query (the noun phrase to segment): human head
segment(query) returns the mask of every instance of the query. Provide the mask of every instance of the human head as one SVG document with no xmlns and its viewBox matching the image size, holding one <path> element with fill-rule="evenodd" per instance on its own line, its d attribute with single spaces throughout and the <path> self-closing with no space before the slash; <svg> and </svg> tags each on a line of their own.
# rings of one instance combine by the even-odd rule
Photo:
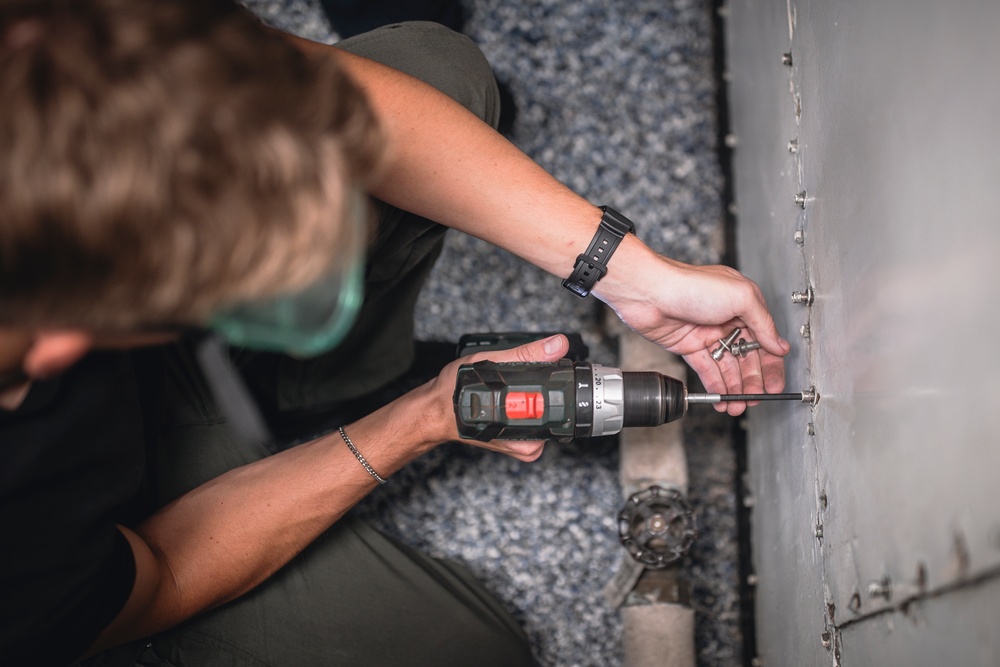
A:
<svg viewBox="0 0 1000 667">
<path fill-rule="evenodd" d="M 220 306 L 294 290 L 323 275 L 349 227 L 342 224 L 352 187 L 363 187 L 378 163 L 380 142 L 376 124 L 360 90 L 332 62 L 311 60 L 229 0 L 5 0 L 0 7 L 0 286 L 0 324 L 30 329 L 69 328 L 119 332 L 170 324 L 199 324 Z"/>
</svg>

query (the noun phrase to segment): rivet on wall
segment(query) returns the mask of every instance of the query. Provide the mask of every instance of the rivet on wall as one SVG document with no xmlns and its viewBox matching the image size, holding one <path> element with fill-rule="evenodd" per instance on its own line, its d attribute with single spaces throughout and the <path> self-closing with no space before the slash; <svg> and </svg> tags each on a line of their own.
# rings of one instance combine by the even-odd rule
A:
<svg viewBox="0 0 1000 667">
<path fill-rule="evenodd" d="M 791 298 L 792 303 L 810 306 L 813 304 L 815 295 L 812 286 L 807 286 L 806 291 L 792 291 Z"/>
<path fill-rule="evenodd" d="M 872 598 L 881 598 L 887 601 L 890 601 L 892 596 L 892 586 L 890 578 L 885 575 L 882 579 L 869 583 L 868 588 L 868 595 Z"/>
</svg>

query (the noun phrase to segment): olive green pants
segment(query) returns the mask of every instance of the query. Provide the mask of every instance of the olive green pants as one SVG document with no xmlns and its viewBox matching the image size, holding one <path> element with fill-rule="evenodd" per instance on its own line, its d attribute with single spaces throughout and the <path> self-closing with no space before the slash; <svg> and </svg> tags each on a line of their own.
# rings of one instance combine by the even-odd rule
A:
<svg viewBox="0 0 1000 667">
<path fill-rule="evenodd" d="M 102 653 L 87 663 L 104 667 L 168 665 L 175 667 L 265 666 L 302 667 L 344 665 L 372 667 L 520 666 L 533 664 L 527 638 L 512 616 L 462 567 L 422 555 L 349 516 L 332 527 L 290 563 L 251 593 L 167 632 Z M 236 442 L 190 357 L 180 346 L 167 354 L 161 421 L 157 444 L 149 462 L 151 486 L 160 505 L 228 470 L 265 457 L 268 452 Z M 354 367 L 353 374 L 364 374 L 364 382 L 344 395 L 344 384 L 330 381 L 331 374 L 344 371 L 344 364 L 361 359 L 360 352 L 339 360 L 336 354 L 309 362 L 264 361 L 258 374 L 267 379 L 256 388 L 274 398 L 274 409 L 324 409 L 386 383 L 412 353 L 412 307 L 419 286 L 409 276 L 393 289 L 368 285 L 368 299 L 378 301 L 376 312 L 398 324 L 380 344 L 361 321 L 359 339 L 367 342 L 372 359 L 392 358 L 392 347 L 403 345 L 404 353 L 380 369 Z M 386 27 L 342 42 L 341 47 L 405 71 L 442 90 L 494 125 L 499 115 L 495 82 L 482 54 L 468 39 L 428 22 Z M 429 222 L 420 233 L 406 235 L 411 220 L 399 226 L 404 242 L 394 234 L 380 233 L 379 243 L 393 251 L 369 278 L 377 281 L 392 271 L 393 255 L 409 257 L 421 281 L 435 256 L 441 233 L 428 243 Z M 383 232 L 406 215 L 386 208 L 382 212 Z M 415 263 L 407 246 L 422 245 Z M 246 370 L 252 385 L 256 371 L 252 363 Z"/>
</svg>

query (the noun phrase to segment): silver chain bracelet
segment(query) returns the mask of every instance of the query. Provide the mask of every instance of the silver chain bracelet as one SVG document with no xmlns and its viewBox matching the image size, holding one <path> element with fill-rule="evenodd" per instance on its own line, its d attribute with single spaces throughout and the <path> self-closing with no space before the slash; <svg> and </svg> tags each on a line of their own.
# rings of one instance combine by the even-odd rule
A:
<svg viewBox="0 0 1000 667">
<path fill-rule="evenodd" d="M 385 484 L 387 480 L 381 477 L 372 467 L 354 445 L 342 426 L 341 426 L 338 431 L 351 451 L 369 474 L 380 484 Z"/>
</svg>

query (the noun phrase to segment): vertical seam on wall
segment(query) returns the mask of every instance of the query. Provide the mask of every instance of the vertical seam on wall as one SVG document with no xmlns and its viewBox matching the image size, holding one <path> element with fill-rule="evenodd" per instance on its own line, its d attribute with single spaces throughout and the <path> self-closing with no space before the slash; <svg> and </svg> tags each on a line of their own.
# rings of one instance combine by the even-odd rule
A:
<svg viewBox="0 0 1000 667">
<path fill-rule="evenodd" d="M 802 92 L 797 76 L 801 55 L 795 53 L 797 10 L 792 0 L 786 0 L 787 6 L 789 32 L 788 53 L 793 54 L 789 69 L 789 89 L 795 122 L 794 134 L 789 149 L 792 153 L 796 174 L 796 191 L 794 197 L 803 196 L 802 207 L 796 217 L 796 232 L 802 235 L 799 250 L 801 257 L 805 289 L 815 290 L 808 260 L 807 245 L 810 241 L 806 232 L 809 220 L 809 188 L 806 182 L 804 164 L 805 146 L 800 142 L 803 111 Z M 820 640 L 830 652 L 833 666 L 840 667 L 840 635 L 835 623 L 835 607 L 829 587 L 824 546 L 824 528 L 826 505 L 821 499 L 826 495 L 822 481 L 821 455 L 817 433 L 815 428 L 817 409 L 814 405 L 810 410 L 807 434 L 815 468 L 814 486 L 816 515 L 814 534 L 819 550 L 819 571 L 823 594 L 823 613 L 825 630 Z M 806 309 L 801 337 L 806 346 L 807 375 L 810 386 L 815 387 L 817 382 L 814 373 L 816 349 L 812 314 L 815 303 L 810 303 Z"/>
</svg>

